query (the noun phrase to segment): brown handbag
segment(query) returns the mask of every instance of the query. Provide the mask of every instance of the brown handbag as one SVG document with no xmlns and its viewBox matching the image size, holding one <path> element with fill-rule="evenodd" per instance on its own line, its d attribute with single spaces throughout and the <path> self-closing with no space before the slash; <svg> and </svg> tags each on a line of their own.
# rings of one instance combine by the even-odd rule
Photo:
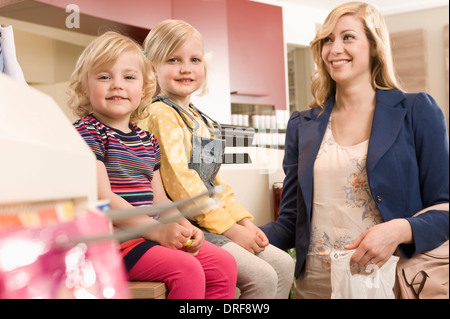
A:
<svg viewBox="0 0 450 319">
<path fill-rule="evenodd" d="M 396 255 L 400 257 L 397 264 L 396 279 L 394 286 L 394 294 L 396 299 L 449 299 L 449 242 L 448 240 L 440 246 L 434 249 L 417 255 L 409 259 L 404 258 L 397 250 Z M 435 209 L 440 210 L 449 210 L 449 204 L 446 203 L 433 206 L 423 210 L 413 216 L 416 216 L 429 210 Z"/>
</svg>

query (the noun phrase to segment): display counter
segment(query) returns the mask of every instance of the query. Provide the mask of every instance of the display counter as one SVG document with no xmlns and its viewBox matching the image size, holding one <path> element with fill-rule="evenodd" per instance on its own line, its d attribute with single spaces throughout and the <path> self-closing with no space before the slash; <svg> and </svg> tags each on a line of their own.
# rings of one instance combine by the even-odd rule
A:
<svg viewBox="0 0 450 319">
<path fill-rule="evenodd" d="M 252 163 L 236 164 L 222 164 L 219 175 L 234 189 L 236 200 L 240 203 L 254 215 L 254 222 L 257 226 L 261 226 L 269 222 L 274 220 L 274 213 L 273 184 L 284 180 L 284 173 L 282 169 L 282 163 L 284 154 L 284 150 L 271 148 L 251 147 L 226 147 L 225 154 L 235 153 L 238 154 L 249 154 Z"/>
</svg>

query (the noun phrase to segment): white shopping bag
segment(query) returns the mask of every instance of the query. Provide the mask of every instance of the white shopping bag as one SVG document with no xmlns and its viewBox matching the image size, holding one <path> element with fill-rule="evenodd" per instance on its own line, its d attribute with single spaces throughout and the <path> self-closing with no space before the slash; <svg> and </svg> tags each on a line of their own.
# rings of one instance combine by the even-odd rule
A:
<svg viewBox="0 0 450 319">
<path fill-rule="evenodd" d="M 331 253 L 331 280 L 332 290 L 331 299 L 394 299 L 393 286 L 395 282 L 395 276 L 396 266 L 399 258 L 393 255 L 380 269 L 375 265 L 371 265 L 366 268 L 356 265 L 350 266 L 350 259 L 354 251 L 353 249 L 348 251 L 335 251 Z"/>
</svg>

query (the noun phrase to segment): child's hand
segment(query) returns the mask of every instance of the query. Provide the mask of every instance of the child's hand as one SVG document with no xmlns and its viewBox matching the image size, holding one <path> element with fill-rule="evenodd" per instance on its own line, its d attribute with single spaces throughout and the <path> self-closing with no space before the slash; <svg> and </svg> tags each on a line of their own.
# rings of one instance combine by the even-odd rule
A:
<svg viewBox="0 0 450 319">
<path fill-rule="evenodd" d="M 184 250 L 190 254 L 194 256 L 196 256 L 197 255 L 200 248 L 203 243 L 204 239 L 204 235 L 202 231 L 198 228 L 192 225 L 192 232 L 191 237 L 192 243 L 188 245 L 183 247 Z"/>
<path fill-rule="evenodd" d="M 178 223 L 170 223 L 166 224 L 163 224 L 155 230 L 148 234 L 145 238 L 157 242 L 161 245 L 169 248 L 178 249 L 182 248 L 184 243 L 186 243 L 191 237 L 191 230 L 183 226 Z"/>
<path fill-rule="evenodd" d="M 261 248 L 265 248 L 268 244 L 269 246 L 269 241 L 267 237 L 263 231 L 247 218 L 245 218 L 240 221 L 237 223 L 249 229 L 255 233 L 261 240 Z"/>
<path fill-rule="evenodd" d="M 239 245 L 253 254 L 256 254 L 264 250 L 265 245 L 260 237 L 256 233 L 256 232 L 246 227 L 239 224 L 234 224 L 232 227 L 223 233 L 224 235 L 232 240 Z"/>
</svg>

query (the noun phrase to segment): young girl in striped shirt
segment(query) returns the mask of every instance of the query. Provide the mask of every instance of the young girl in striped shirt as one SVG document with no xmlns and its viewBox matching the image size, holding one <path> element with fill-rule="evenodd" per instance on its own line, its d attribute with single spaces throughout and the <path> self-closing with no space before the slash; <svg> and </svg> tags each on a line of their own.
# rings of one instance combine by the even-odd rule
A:
<svg viewBox="0 0 450 319">
<path fill-rule="evenodd" d="M 148 61 L 145 57 L 140 46 L 132 39 L 114 32 L 108 32 L 95 39 L 81 54 L 71 78 L 69 104 L 81 118 L 73 124 L 97 157 L 98 198 L 110 200 L 111 209 L 119 209 L 168 202 L 160 177 L 160 150 L 156 138 L 148 132 L 142 130 L 134 123 L 142 117 L 142 105 L 150 104 L 155 88 L 155 79 Z M 176 222 L 163 223 L 149 216 L 130 217 L 114 223 L 117 228 L 161 224 L 153 230 L 143 234 L 141 238 L 129 240 L 121 244 L 121 251 L 130 280 L 149 281 L 164 281 L 169 290 L 168 298 L 188 298 L 192 299 L 211 298 L 234 298 L 237 272 L 235 260 L 229 253 L 204 240 L 204 234 L 177 211 L 170 214 L 180 214 Z M 189 239 L 195 239 L 191 245 L 183 246 Z"/>
</svg>

